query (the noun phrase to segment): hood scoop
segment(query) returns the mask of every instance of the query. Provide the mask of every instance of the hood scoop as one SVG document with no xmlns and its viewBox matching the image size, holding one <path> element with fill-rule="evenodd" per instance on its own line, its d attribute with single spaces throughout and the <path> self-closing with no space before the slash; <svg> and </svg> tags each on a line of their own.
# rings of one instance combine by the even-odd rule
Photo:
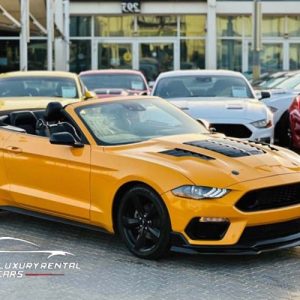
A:
<svg viewBox="0 0 300 300">
<path fill-rule="evenodd" d="M 257 147 L 246 142 L 240 141 L 224 138 L 220 138 L 216 139 L 213 139 L 197 141 L 188 142 L 184 144 L 201 148 L 219 153 L 225 155 L 229 157 L 242 157 L 247 156 L 258 155 L 266 153 L 265 151 Z"/>
<path fill-rule="evenodd" d="M 198 153 L 187 150 L 176 148 L 175 149 L 165 150 L 167 151 L 158 152 L 160 153 L 172 156 L 179 157 L 194 157 L 199 158 L 205 160 L 214 160 L 215 158 Z"/>
</svg>

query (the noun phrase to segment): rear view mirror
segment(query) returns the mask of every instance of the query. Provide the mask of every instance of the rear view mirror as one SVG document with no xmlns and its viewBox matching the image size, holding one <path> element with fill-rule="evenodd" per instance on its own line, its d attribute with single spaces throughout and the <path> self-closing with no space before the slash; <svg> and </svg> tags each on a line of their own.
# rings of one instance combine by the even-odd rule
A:
<svg viewBox="0 0 300 300">
<path fill-rule="evenodd" d="M 68 132 L 58 132 L 56 133 L 52 133 L 50 136 L 50 142 L 51 144 L 62 145 L 66 145 L 71 146 L 77 148 L 81 148 L 85 145 L 80 142 L 78 142 L 72 134 Z"/>
<path fill-rule="evenodd" d="M 268 98 L 271 98 L 272 95 L 270 91 L 256 91 L 255 93 L 257 98 L 260 100 Z"/>
</svg>

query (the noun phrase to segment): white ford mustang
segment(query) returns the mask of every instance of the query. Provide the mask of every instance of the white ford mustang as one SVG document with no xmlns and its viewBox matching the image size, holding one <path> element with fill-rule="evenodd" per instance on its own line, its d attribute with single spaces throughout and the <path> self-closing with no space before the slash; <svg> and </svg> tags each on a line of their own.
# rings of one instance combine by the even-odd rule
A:
<svg viewBox="0 0 300 300">
<path fill-rule="evenodd" d="M 267 106 L 255 98 L 254 92 L 247 80 L 243 75 L 237 72 L 217 70 L 189 70 L 185 71 L 171 71 L 160 74 L 155 83 L 152 92 L 153 95 L 162 97 L 174 104 L 196 119 L 206 119 L 216 131 L 223 133 L 228 136 L 263 142 L 273 142 L 274 129 L 273 120 L 273 114 Z"/>
</svg>

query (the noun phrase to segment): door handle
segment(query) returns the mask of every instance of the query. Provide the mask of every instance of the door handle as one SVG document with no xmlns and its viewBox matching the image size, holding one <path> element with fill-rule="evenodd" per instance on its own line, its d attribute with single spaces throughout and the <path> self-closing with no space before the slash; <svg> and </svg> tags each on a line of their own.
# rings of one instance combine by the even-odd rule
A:
<svg viewBox="0 0 300 300">
<path fill-rule="evenodd" d="M 18 147 L 14 146 L 9 146 L 5 148 L 7 149 L 7 150 L 11 152 L 18 153 L 22 153 L 22 149 Z"/>
</svg>

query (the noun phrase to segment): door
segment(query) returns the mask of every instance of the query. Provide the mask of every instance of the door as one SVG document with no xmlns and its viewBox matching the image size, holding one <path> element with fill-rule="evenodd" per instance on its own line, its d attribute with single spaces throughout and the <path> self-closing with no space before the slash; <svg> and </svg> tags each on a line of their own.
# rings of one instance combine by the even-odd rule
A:
<svg viewBox="0 0 300 300">
<path fill-rule="evenodd" d="M 139 68 L 145 75 L 148 81 L 154 81 L 160 73 L 176 69 L 179 69 L 179 47 L 175 41 L 165 39 L 160 41 L 159 38 L 155 40 L 145 40 L 139 41 L 138 50 L 139 58 L 138 62 L 139 64 Z"/>
<path fill-rule="evenodd" d="M 97 40 L 95 45 L 97 53 L 96 69 L 109 69 L 113 68 L 118 69 L 133 69 L 133 60 L 132 55 L 133 57 L 132 43 L 128 41 L 121 42 L 109 39 L 107 40 Z"/>
<path fill-rule="evenodd" d="M 63 215 L 83 219 L 89 219 L 90 203 L 90 146 L 86 145 L 82 148 L 74 148 L 69 146 L 59 145 L 52 145 L 47 137 L 41 137 L 23 133 L 13 133 L 6 141 L 4 146 L 5 152 L 4 157 L 6 170 L 12 198 L 16 202 L 25 208 L 41 210 L 47 212 L 53 212 Z"/>
</svg>

